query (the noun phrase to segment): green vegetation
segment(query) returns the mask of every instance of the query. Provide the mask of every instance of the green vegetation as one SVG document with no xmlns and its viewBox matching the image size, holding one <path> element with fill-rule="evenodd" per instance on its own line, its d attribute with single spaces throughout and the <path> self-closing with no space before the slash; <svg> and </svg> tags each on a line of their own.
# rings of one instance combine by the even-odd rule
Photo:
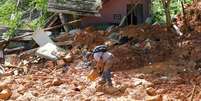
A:
<svg viewBox="0 0 201 101">
<path fill-rule="evenodd" d="M 48 18 L 49 14 L 47 11 L 47 6 L 48 0 L 1 0 L 0 3 L 0 25 L 2 25 L 9 26 L 10 28 L 8 32 L 4 33 L 4 34 L 7 38 L 12 37 L 16 34 L 15 33 L 16 29 L 21 28 L 23 28 L 36 29 L 36 28 L 44 26 L 45 23 L 47 18 Z M 37 18 L 31 19 L 31 17 L 30 17 L 34 11 L 39 12 L 37 16 Z"/>
<path fill-rule="evenodd" d="M 161 0 L 152 0 L 152 10 L 153 22 L 163 23 L 167 22 L 165 20 L 165 11 L 163 7 L 163 4 L 162 4 Z M 171 0 L 170 9 L 171 15 L 172 17 L 178 14 L 179 13 L 181 13 L 182 9 L 181 1 L 183 0 Z M 194 0 L 185 0 L 185 3 L 190 3 Z"/>
</svg>

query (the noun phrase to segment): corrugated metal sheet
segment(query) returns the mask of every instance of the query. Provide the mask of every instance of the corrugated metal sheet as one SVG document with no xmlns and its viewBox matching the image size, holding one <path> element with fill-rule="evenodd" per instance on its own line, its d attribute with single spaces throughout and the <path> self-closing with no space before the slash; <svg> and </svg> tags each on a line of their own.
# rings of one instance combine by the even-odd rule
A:
<svg viewBox="0 0 201 101">
<path fill-rule="evenodd" d="M 99 12 L 100 8 L 101 10 L 102 5 L 102 1 L 100 0 L 49 0 L 48 5 L 48 11 L 53 12 L 61 13 L 74 14 L 81 15 L 85 15 L 89 16 L 88 15 L 98 16 L 100 15 Z"/>
</svg>

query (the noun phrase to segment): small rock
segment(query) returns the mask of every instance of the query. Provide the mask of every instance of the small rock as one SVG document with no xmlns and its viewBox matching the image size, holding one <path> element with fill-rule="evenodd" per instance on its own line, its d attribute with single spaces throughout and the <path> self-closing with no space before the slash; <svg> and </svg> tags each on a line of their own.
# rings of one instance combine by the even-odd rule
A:
<svg viewBox="0 0 201 101">
<path fill-rule="evenodd" d="M 134 86 L 136 86 L 143 85 L 145 88 L 153 86 L 153 83 L 150 82 L 143 79 L 133 78 L 132 81 L 133 79 Z"/>
<path fill-rule="evenodd" d="M 31 101 L 36 98 L 34 95 L 33 96 L 31 92 L 27 92 L 25 93 L 24 94 L 24 95 L 17 98 L 16 101 Z"/>
<path fill-rule="evenodd" d="M 63 82 L 63 81 L 57 78 L 53 80 L 52 83 L 53 86 L 58 86 L 64 83 Z"/>
<path fill-rule="evenodd" d="M 156 90 L 154 88 L 150 87 L 146 89 L 147 94 L 151 96 L 155 96 L 156 94 Z"/>
<path fill-rule="evenodd" d="M 104 93 L 114 95 L 119 95 L 121 93 L 119 89 L 115 87 L 105 87 L 104 89 Z"/>
<path fill-rule="evenodd" d="M 10 89 L 3 89 L 0 93 L 0 99 L 5 100 L 7 100 L 11 97 L 12 93 Z"/>
<path fill-rule="evenodd" d="M 160 95 L 156 95 L 158 96 L 147 96 L 145 99 L 145 101 L 163 101 L 163 97 Z"/>
<path fill-rule="evenodd" d="M 105 94 L 102 92 L 96 92 L 95 96 L 96 95 L 97 96 L 101 96 Z"/>
<path fill-rule="evenodd" d="M 136 89 L 127 89 L 127 91 L 132 98 L 133 99 L 139 100 L 140 101 L 144 101 L 145 96 L 147 96 L 147 94 L 145 88 L 141 85 L 137 87 L 134 88 Z"/>
<path fill-rule="evenodd" d="M 13 55 L 6 55 L 5 58 L 5 65 L 8 66 L 17 66 L 19 62 L 19 59 L 16 54 L 11 54 Z"/>
<path fill-rule="evenodd" d="M 168 91 L 164 89 L 163 89 L 159 89 L 155 92 L 158 94 L 164 94 Z"/>
<path fill-rule="evenodd" d="M 67 54 L 64 58 L 64 61 L 68 63 L 71 63 L 73 61 L 73 57 L 71 53 Z"/>
<path fill-rule="evenodd" d="M 131 88 L 127 88 L 124 93 L 123 95 L 125 96 L 129 95 L 130 96 L 129 94 L 133 91 L 132 90 Z"/>
<path fill-rule="evenodd" d="M 125 93 L 125 92 L 128 87 L 128 85 L 124 85 L 120 87 L 119 86 L 119 90 L 122 94 Z"/>
<path fill-rule="evenodd" d="M 180 77 L 174 77 L 170 79 L 169 83 L 174 84 L 184 84 L 186 82 Z"/>
<path fill-rule="evenodd" d="M 144 79 L 145 75 L 143 74 L 136 74 L 135 77 L 140 79 Z"/>
<path fill-rule="evenodd" d="M 59 67 L 63 67 L 61 66 L 65 65 L 65 62 L 62 58 L 61 60 L 57 60 L 57 64 Z"/>
<path fill-rule="evenodd" d="M 165 76 L 163 76 L 159 78 L 161 79 L 159 80 L 169 80 L 169 77 Z"/>
<path fill-rule="evenodd" d="M 96 91 L 98 92 L 102 92 L 106 94 L 117 95 L 119 95 L 121 92 L 119 88 L 106 86 L 107 85 L 100 85 L 96 86 Z M 126 91 L 123 89 L 121 89 L 125 91 L 124 92 Z"/>
<path fill-rule="evenodd" d="M 78 88 L 75 88 L 72 90 L 77 91 L 82 91 Z"/>
<path fill-rule="evenodd" d="M 2 83 L 1 81 L 0 86 L 0 90 L 8 88 L 7 84 L 6 83 Z"/>
<path fill-rule="evenodd" d="M 12 96 L 9 98 L 12 100 L 16 100 L 18 97 L 23 96 L 17 92 L 13 92 Z"/>
<path fill-rule="evenodd" d="M 96 85 L 96 87 L 95 87 L 97 92 L 103 92 L 103 88 L 104 89 L 102 85 Z"/>
<path fill-rule="evenodd" d="M 91 99 L 86 99 L 83 101 L 91 101 Z"/>
<path fill-rule="evenodd" d="M 45 63 L 45 67 L 52 69 L 54 69 L 54 65 L 55 66 L 53 61 L 48 61 Z"/>
</svg>

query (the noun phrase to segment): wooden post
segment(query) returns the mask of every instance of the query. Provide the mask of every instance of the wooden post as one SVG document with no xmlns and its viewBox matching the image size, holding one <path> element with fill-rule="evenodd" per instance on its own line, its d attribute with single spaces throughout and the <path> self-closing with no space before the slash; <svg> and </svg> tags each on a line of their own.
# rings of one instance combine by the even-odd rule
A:
<svg viewBox="0 0 201 101">
<path fill-rule="evenodd" d="M 61 13 L 59 13 L 59 17 L 61 21 L 62 24 L 65 24 L 67 22 L 63 14 Z M 64 25 L 63 27 L 66 33 L 67 32 L 69 31 L 68 25 Z"/>
</svg>

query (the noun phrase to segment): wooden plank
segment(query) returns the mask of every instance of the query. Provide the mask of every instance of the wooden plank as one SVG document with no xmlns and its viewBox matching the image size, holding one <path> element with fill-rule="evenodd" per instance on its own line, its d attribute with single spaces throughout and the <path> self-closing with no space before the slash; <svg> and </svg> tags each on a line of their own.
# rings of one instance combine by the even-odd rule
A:
<svg viewBox="0 0 201 101">
<path fill-rule="evenodd" d="M 60 13 L 69 14 L 78 15 L 91 16 L 102 16 L 97 12 L 98 13 L 86 12 L 72 11 L 68 10 L 60 10 L 52 8 L 49 8 L 48 11 L 51 12 Z"/>
<path fill-rule="evenodd" d="M 44 31 L 48 31 L 51 30 L 63 27 L 65 25 L 72 24 L 78 22 L 82 21 L 81 20 L 80 18 L 79 20 L 77 20 L 69 22 L 59 25 L 47 28 L 44 29 Z"/>
<path fill-rule="evenodd" d="M 98 15 L 100 8 L 101 10 L 102 5 L 102 1 L 100 0 L 58 0 L 60 1 L 56 0 L 49 0 L 48 5 L 48 11 L 53 12 L 61 13 L 65 13 L 72 14 L 72 13 L 80 15 Z"/>
</svg>

